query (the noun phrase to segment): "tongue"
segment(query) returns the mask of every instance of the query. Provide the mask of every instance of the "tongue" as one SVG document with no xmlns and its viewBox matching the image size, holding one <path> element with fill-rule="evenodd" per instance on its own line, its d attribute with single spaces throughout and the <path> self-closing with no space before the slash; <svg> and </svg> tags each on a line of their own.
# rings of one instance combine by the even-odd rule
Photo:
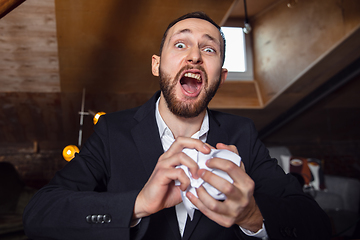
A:
<svg viewBox="0 0 360 240">
<path fill-rule="evenodd" d="M 181 83 L 184 90 L 189 93 L 193 93 L 197 91 L 198 89 L 197 81 L 196 79 L 184 77 L 183 79 L 182 77 Z"/>
</svg>

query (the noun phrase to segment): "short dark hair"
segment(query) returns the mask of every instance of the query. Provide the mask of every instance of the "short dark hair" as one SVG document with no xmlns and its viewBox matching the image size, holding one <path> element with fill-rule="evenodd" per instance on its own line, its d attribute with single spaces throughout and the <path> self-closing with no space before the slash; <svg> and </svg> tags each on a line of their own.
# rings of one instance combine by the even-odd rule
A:
<svg viewBox="0 0 360 240">
<path fill-rule="evenodd" d="M 160 57 L 163 49 L 163 48 L 169 29 L 177 23 L 183 20 L 191 18 L 196 18 L 204 20 L 209 22 L 213 25 L 218 29 L 222 39 L 221 46 L 221 51 L 222 65 L 224 64 L 225 58 L 225 45 L 226 43 L 225 38 L 220 26 L 213 21 L 208 15 L 203 12 L 202 12 L 196 11 L 198 12 L 194 12 L 186 14 L 176 19 L 170 23 L 165 31 L 161 42 L 160 49 Z"/>
</svg>

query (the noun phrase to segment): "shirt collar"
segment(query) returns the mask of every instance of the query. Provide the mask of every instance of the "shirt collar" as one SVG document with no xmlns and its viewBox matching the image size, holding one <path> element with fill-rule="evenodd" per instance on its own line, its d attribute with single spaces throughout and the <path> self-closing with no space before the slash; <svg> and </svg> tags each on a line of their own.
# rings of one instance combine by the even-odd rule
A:
<svg viewBox="0 0 360 240">
<path fill-rule="evenodd" d="M 166 134 L 171 134 L 173 138 L 173 135 L 171 131 L 162 118 L 159 111 L 158 104 L 159 106 L 160 97 L 159 97 L 156 103 L 155 115 L 157 124 L 158 126 L 160 138 L 164 138 L 162 137 Z M 192 138 L 200 139 L 201 138 L 206 134 L 208 133 L 209 129 L 209 121 L 208 112 L 206 111 L 200 130 L 193 135 Z"/>
</svg>

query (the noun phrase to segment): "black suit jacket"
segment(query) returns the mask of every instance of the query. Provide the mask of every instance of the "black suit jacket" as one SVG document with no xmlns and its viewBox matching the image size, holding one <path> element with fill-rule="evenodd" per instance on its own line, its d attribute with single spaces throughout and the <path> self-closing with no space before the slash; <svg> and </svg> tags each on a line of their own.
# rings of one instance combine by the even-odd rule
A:
<svg viewBox="0 0 360 240">
<path fill-rule="evenodd" d="M 163 150 L 155 118 L 155 103 L 159 96 L 159 91 L 143 106 L 134 109 L 103 115 L 96 126 L 94 133 L 88 140 L 79 154 L 60 171 L 56 175 L 51 182 L 37 193 L 26 208 L 24 214 L 24 224 L 26 235 L 34 239 L 181 239 L 174 206 L 142 219 L 137 227 L 129 228 L 135 200 L 137 195 L 149 178 Z M 209 110 L 209 119 L 210 127 L 207 142 L 213 146 L 218 142 L 236 145 L 246 169 L 247 174 L 255 181 L 254 197 L 263 215 L 267 232 L 271 239 L 329 239 L 330 227 L 327 217 L 314 200 L 304 194 L 296 180 L 290 176 L 286 175 L 278 165 L 276 159 L 271 159 L 266 148 L 257 138 L 257 134 L 253 123 L 248 119 L 241 117 Z M 196 211 L 193 221 L 187 221 L 183 239 L 250 239 L 236 226 L 226 229 L 209 219 L 200 212 Z"/>
</svg>

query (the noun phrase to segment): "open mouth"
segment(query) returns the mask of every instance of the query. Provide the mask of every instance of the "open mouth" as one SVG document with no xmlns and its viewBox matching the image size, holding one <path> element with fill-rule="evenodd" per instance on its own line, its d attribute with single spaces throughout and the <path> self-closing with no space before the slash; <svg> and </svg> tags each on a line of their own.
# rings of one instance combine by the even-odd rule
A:
<svg viewBox="0 0 360 240">
<path fill-rule="evenodd" d="M 200 73 L 199 72 L 195 73 L 191 72 L 186 72 L 180 80 L 180 83 L 182 87 L 185 91 L 187 93 L 190 95 L 196 95 L 200 92 L 202 84 L 202 78 Z"/>
</svg>

